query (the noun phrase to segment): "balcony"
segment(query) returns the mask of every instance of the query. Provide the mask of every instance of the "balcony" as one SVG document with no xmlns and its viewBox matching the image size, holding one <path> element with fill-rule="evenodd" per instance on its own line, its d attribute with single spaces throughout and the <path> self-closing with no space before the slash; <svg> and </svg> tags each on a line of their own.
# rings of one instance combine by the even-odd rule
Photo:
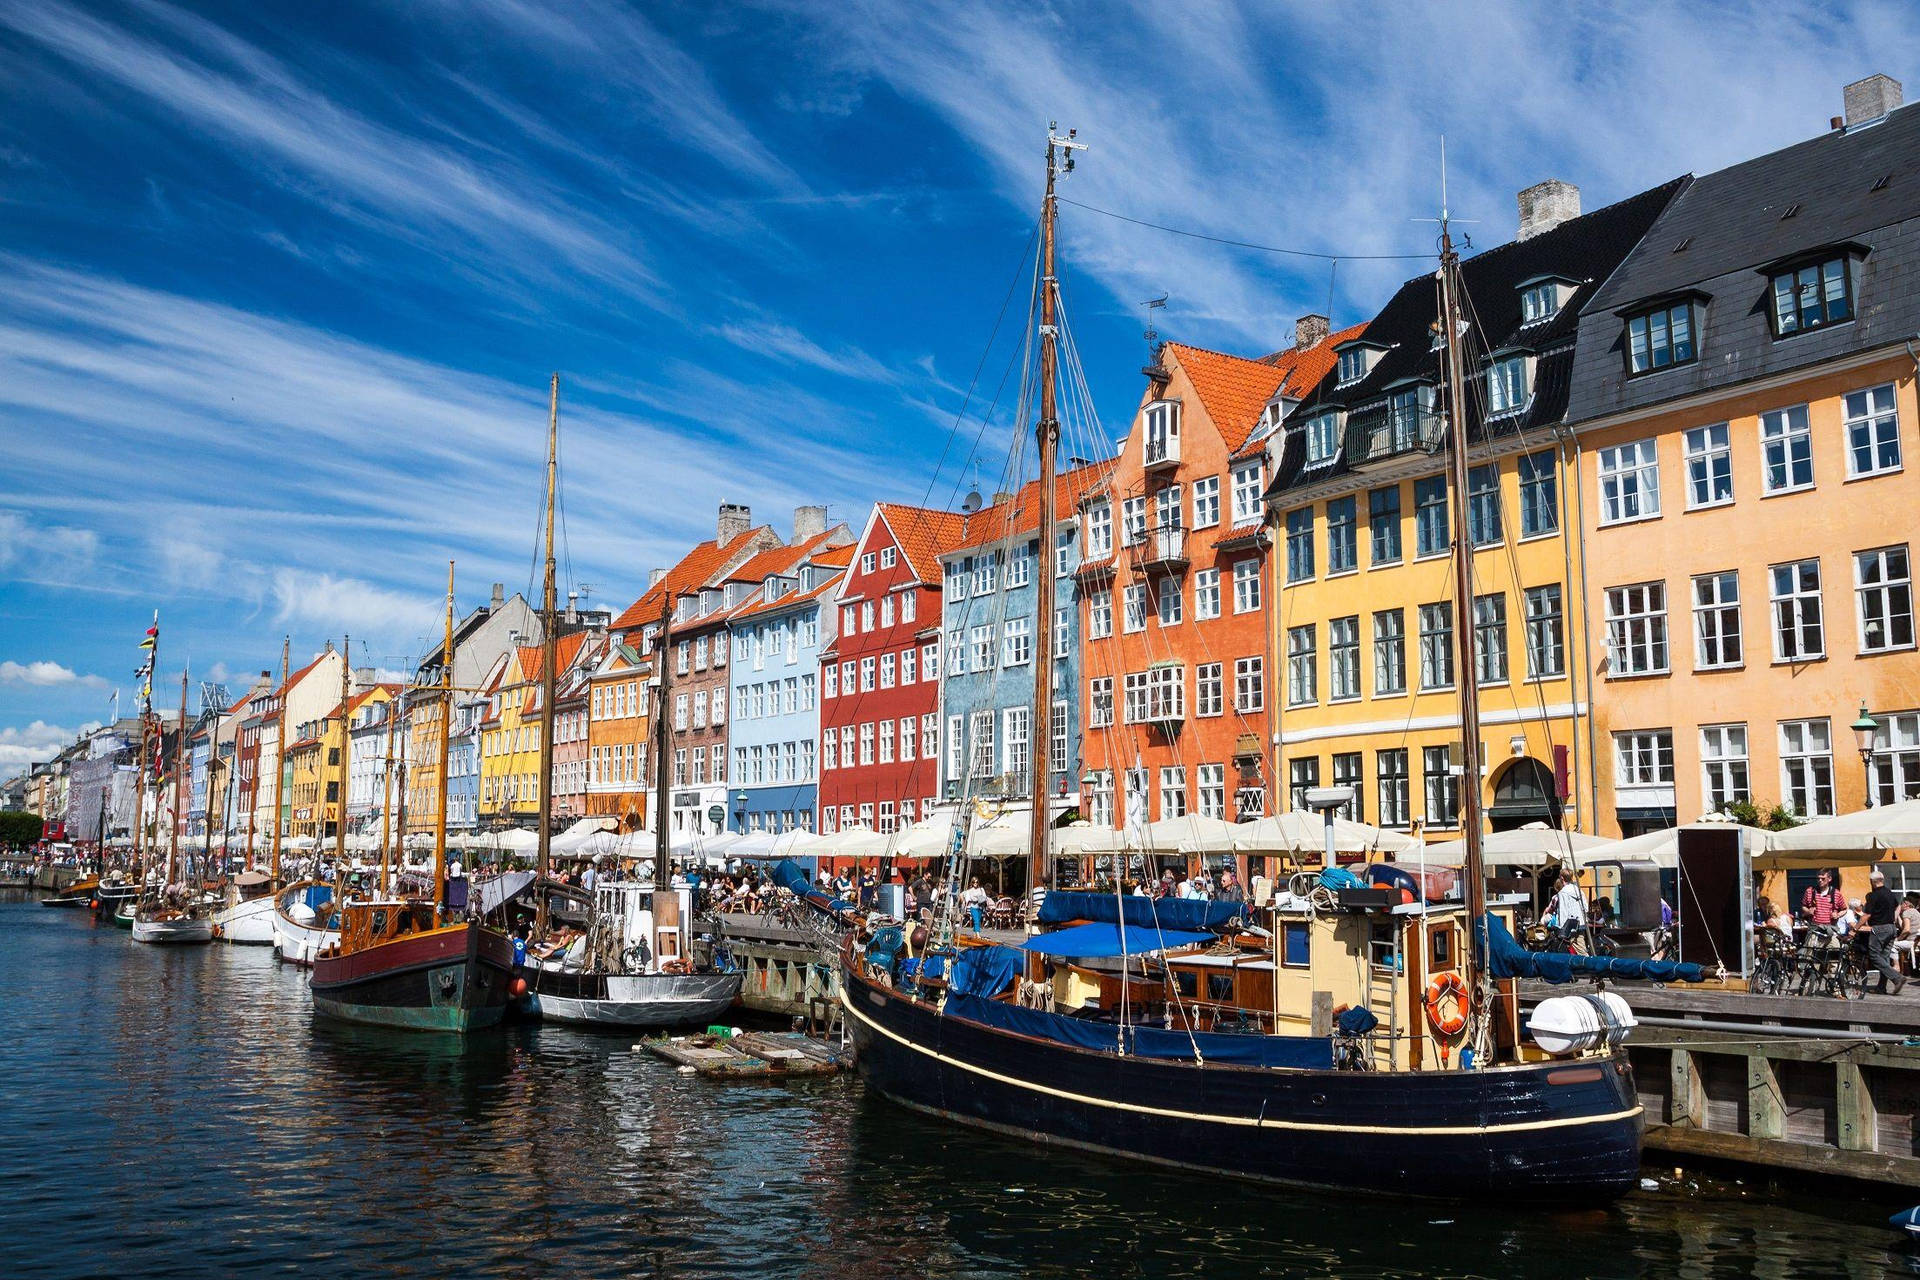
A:
<svg viewBox="0 0 1920 1280">
<path fill-rule="evenodd" d="M 1186 540 L 1186 530 L 1177 526 L 1151 528 L 1136 544 L 1134 552 L 1136 571 L 1143 573 L 1184 571 L 1189 563 Z"/>
<path fill-rule="evenodd" d="M 1345 453 L 1348 466 L 1356 470 L 1415 453 L 1434 454 L 1445 448 L 1447 429 L 1444 416 L 1425 411 L 1417 413 L 1390 413 L 1357 421 L 1350 420 L 1346 430 Z"/>
<path fill-rule="evenodd" d="M 1143 448 L 1142 466 L 1145 471 L 1152 472 L 1157 470 L 1177 468 L 1181 461 L 1180 436 L 1176 433 L 1150 431 L 1147 433 Z"/>
</svg>

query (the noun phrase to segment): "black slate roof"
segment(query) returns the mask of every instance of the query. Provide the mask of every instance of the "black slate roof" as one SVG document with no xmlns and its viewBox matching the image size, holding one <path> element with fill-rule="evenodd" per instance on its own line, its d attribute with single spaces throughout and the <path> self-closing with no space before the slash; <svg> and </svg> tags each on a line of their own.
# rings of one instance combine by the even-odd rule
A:
<svg viewBox="0 0 1920 1280">
<path fill-rule="evenodd" d="M 1583 306 L 1596 294 L 1689 179 L 1683 177 L 1564 223 L 1534 237 L 1505 244 L 1463 260 L 1461 268 L 1468 322 L 1474 326 L 1467 348 L 1478 357 L 1507 348 L 1523 348 L 1536 354 L 1531 400 L 1525 410 L 1483 421 L 1485 360 L 1470 365 L 1466 416 L 1469 441 L 1532 430 L 1561 422 L 1566 412 L 1575 336 Z M 1430 273 L 1408 280 L 1366 328 L 1363 341 L 1387 348 L 1364 377 L 1346 386 L 1337 386 L 1337 370 L 1326 375 L 1290 413 L 1270 496 L 1346 473 L 1350 469 L 1345 448 L 1334 462 L 1305 470 L 1305 423 L 1324 407 L 1346 409 L 1347 431 L 1364 430 L 1386 417 L 1388 393 L 1416 381 L 1435 386 L 1437 403 L 1444 377 L 1440 352 L 1434 349 L 1432 330 L 1438 307 L 1436 277 Z M 1522 325 L 1521 285 L 1549 275 L 1578 283 L 1573 294 L 1551 319 Z"/>
<path fill-rule="evenodd" d="M 1568 421 L 1575 423 L 1808 366 L 1858 350 L 1886 345 L 1920 333 L 1920 155 L 1920 105 L 1899 108 L 1880 121 L 1829 133 L 1695 179 L 1665 210 L 1641 244 L 1583 308 Z M 1758 268 L 1799 252 L 1851 240 L 1869 250 L 1857 265 L 1854 321 L 1778 339 L 1772 335 L 1767 276 Z M 1623 311 L 1640 301 L 1689 290 L 1707 296 L 1695 362 L 1629 378 L 1625 367 Z"/>
</svg>

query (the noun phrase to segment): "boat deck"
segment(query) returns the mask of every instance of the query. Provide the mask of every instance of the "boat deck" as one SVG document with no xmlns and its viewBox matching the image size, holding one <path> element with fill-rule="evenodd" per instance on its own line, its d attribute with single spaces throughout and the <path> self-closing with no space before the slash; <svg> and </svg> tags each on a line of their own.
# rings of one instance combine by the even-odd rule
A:
<svg viewBox="0 0 1920 1280">
<path fill-rule="evenodd" d="M 833 1075 L 848 1069 L 849 1061 L 845 1054 L 804 1034 L 751 1032 L 729 1037 L 708 1034 L 650 1038 L 635 1046 L 665 1061 L 712 1078 L 737 1080 Z"/>
</svg>

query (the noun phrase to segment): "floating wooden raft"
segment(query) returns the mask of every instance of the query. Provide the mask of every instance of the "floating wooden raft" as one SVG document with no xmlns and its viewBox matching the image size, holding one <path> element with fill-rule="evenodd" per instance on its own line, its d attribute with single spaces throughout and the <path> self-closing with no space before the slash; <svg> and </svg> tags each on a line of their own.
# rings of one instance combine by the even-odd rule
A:
<svg viewBox="0 0 1920 1280">
<path fill-rule="evenodd" d="M 647 1039 L 638 1046 L 659 1058 L 707 1076 L 730 1079 L 833 1075 L 847 1066 L 840 1054 L 825 1044 L 800 1033 L 773 1033 L 751 1032 L 728 1038 L 705 1034 Z"/>
</svg>

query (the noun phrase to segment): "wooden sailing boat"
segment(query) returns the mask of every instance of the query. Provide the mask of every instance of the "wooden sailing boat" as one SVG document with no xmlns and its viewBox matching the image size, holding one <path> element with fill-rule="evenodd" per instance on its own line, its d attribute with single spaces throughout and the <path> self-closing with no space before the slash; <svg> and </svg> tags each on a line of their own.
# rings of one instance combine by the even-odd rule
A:
<svg viewBox="0 0 1920 1280">
<path fill-rule="evenodd" d="M 277 887 L 272 877 L 254 869 L 251 813 L 249 819 L 249 837 L 244 870 L 232 877 L 227 886 L 224 904 L 214 917 L 214 937 L 230 943 L 248 945 L 272 945 L 274 941 L 273 918 L 275 907 L 274 891 Z M 238 759 L 238 742 L 236 736 L 234 760 L 224 766 L 226 781 L 223 789 L 222 836 L 222 869 L 230 867 L 230 835 L 233 821 L 232 812 L 236 783 L 234 772 Z M 220 730 L 216 715 L 210 743 L 210 771 L 219 765 Z"/>
<path fill-rule="evenodd" d="M 287 768 L 286 757 L 288 701 L 291 692 L 290 637 L 283 640 L 282 677 L 276 719 L 276 745 L 269 871 L 272 907 L 266 918 L 275 950 L 281 961 L 309 967 L 320 951 L 339 942 L 334 885 L 320 878 L 306 878 L 290 884 L 284 883 L 282 854 L 284 829 L 282 815 Z"/>
<path fill-rule="evenodd" d="M 447 874 L 446 840 L 448 751 L 452 725 L 454 645 L 454 576 L 450 561 L 439 699 L 441 714 L 437 767 L 438 789 L 432 899 L 402 898 L 378 891 L 368 900 L 341 904 L 339 941 L 315 957 L 311 982 L 315 1013 L 355 1023 L 414 1030 L 462 1033 L 499 1024 L 507 1008 L 513 964 L 512 944 L 506 934 L 445 906 Z M 341 829 L 345 826 L 346 787 L 340 793 Z"/>
<path fill-rule="evenodd" d="M 883 1095 L 910 1107 L 997 1132 L 1235 1176 L 1339 1188 L 1525 1200 L 1597 1201 L 1623 1194 L 1638 1179 L 1641 1109 L 1616 1025 L 1559 1046 L 1558 1058 L 1523 1040 L 1511 991 L 1498 989 L 1490 962 L 1498 925 L 1486 910 L 1478 805 L 1465 805 L 1467 901 L 1461 905 L 1392 907 L 1384 890 L 1342 900 L 1324 871 L 1309 909 L 1277 912 L 1270 935 L 1232 928 L 1242 905 L 1119 897 L 1117 893 L 1049 892 L 1038 919 L 1084 926 L 1031 937 L 1022 948 L 987 946 L 950 951 L 942 978 L 927 982 L 900 964 L 906 947 L 897 926 L 844 946 L 841 995 L 862 1073 Z M 1042 222 L 1040 547 L 1053 547 L 1057 371 L 1054 180 L 1078 143 L 1050 133 Z M 1451 417 L 1449 474 L 1456 505 L 1466 496 L 1466 445 L 1456 257 L 1443 220 L 1439 291 Z M 1474 628 L 1458 625 L 1465 778 L 1479 778 Z M 1032 883 L 1045 886 L 1052 870 L 1044 818 L 1045 752 L 1034 751 Z M 1464 521 L 1455 521 L 1455 617 L 1470 618 L 1472 578 Z M 1045 742 L 1054 664 L 1036 644 L 1035 742 Z M 1338 989 L 1352 1000 L 1336 1019 L 1330 996 Z"/>
<path fill-rule="evenodd" d="M 190 869 L 190 859 L 181 849 L 182 804 L 188 675 L 183 668 L 180 709 L 177 716 L 173 774 L 173 793 L 168 846 L 160 886 L 150 887 L 135 906 L 131 928 L 134 942 L 154 944 L 199 944 L 213 941 L 212 910 Z"/>
<path fill-rule="evenodd" d="M 623 1029 L 704 1023 L 727 1009 L 739 995 L 744 975 L 735 969 L 695 968 L 686 950 L 687 927 L 693 918 L 690 890 L 615 877 L 596 884 L 592 893 L 553 884 L 549 881 L 553 742 L 557 678 L 558 620 L 554 535 L 558 432 L 558 374 L 551 383 L 545 524 L 545 560 L 542 605 L 541 729 L 538 807 L 537 916 L 526 976 L 532 1011 L 544 1020 Z M 656 756 L 656 874 L 668 865 L 665 795 L 667 653 L 666 634 L 671 624 L 672 593 L 665 590 L 660 642 L 654 647 L 660 692 L 654 710 Z M 590 912 L 588 930 L 541 958 L 542 945 L 551 945 L 550 902 L 555 891 L 582 900 Z"/>
</svg>

